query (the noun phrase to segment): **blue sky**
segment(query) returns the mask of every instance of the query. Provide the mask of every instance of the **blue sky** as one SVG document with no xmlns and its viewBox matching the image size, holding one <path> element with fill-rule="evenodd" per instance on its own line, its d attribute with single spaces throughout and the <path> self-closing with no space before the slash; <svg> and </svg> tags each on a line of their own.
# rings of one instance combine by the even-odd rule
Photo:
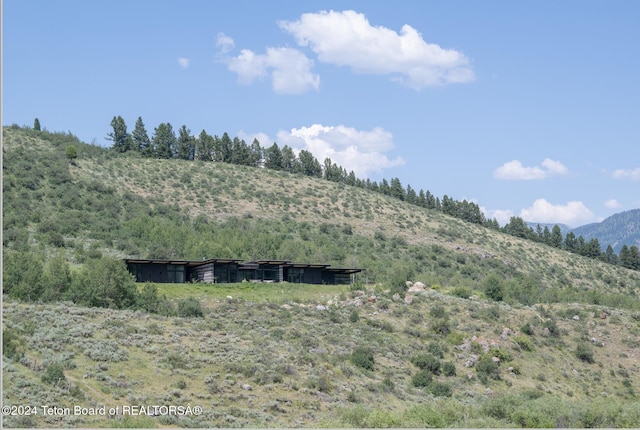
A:
<svg viewBox="0 0 640 430">
<path fill-rule="evenodd" d="M 238 136 L 250 143 L 256 136 L 265 148 L 274 142 L 312 151 L 321 163 L 326 157 L 371 180 L 398 177 L 403 185 L 478 203 L 488 216 L 505 223 L 513 214 L 534 222 L 564 223 L 573 226 L 599 221 L 614 213 L 640 207 L 640 44 L 640 1 L 485 1 L 273 1 L 60 1 L 4 0 L 3 5 L 2 124 L 32 125 L 36 116 L 49 131 L 70 131 L 84 141 L 106 145 L 112 117 L 122 115 L 131 131 L 139 115 L 151 135 L 158 124 L 169 121 L 176 129 L 185 124 L 196 136 L 204 129 L 210 134 Z"/>
</svg>

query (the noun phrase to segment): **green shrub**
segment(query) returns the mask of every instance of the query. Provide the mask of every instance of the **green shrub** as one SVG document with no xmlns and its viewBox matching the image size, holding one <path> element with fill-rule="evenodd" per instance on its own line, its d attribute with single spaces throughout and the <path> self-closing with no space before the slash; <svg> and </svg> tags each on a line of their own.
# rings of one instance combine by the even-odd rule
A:
<svg viewBox="0 0 640 430">
<path fill-rule="evenodd" d="M 444 376 L 450 377 L 452 376 L 456 376 L 456 368 L 454 364 L 450 362 L 444 362 L 442 366 L 442 369 Z"/>
<path fill-rule="evenodd" d="M 489 299 L 496 301 L 502 301 L 504 296 L 504 289 L 502 281 L 496 274 L 490 274 L 484 279 L 483 285 L 485 293 Z"/>
<path fill-rule="evenodd" d="M 488 378 L 497 379 L 501 378 L 500 377 L 499 363 L 493 360 L 493 355 L 489 353 L 483 355 L 475 365 L 476 370 L 479 378 L 485 383 L 487 382 Z"/>
<path fill-rule="evenodd" d="M 349 317 L 349 321 L 354 323 L 358 321 L 359 319 L 359 315 L 357 311 L 355 310 L 354 310 L 350 313 Z"/>
<path fill-rule="evenodd" d="M 40 379 L 44 382 L 53 385 L 60 385 L 66 382 L 66 378 L 64 374 L 64 366 L 60 363 L 55 363 L 48 365 Z"/>
<path fill-rule="evenodd" d="M 513 339 L 519 347 L 521 349 L 525 351 L 533 351 L 535 348 L 529 336 L 522 334 L 518 335 L 516 335 Z"/>
<path fill-rule="evenodd" d="M 432 382 L 433 378 L 431 372 L 427 370 L 422 370 L 413 375 L 411 381 L 412 385 L 416 387 L 425 387 L 429 386 Z"/>
<path fill-rule="evenodd" d="M 437 358 L 432 355 L 428 354 L 421 354 L 412 358 L 411 362 L 415 365 L 422 370 L 426 370 L 433 374 L 439 374 L 441 366 L 441 362 Z"/>
<path fill-rule="evenodd" d="M 452 394 L 452 390 L 450 384 L 444 383 L 438 381 L 434 381 L 428 386 L 427 391 L 435 396 L 440 397 L 450 397 Z"/>
<path fill-rule="evenodd" d="M 453 295 L 464 299 L 469 299 L 470 296 L 471 298 L 472 293 L 471 289 L 469 287 L 463 286 L 457 286 L 452 292 Z"/>
<path fill-rule="evenodd" d="M 3 356 L 10 359 L 14 359 L 19 360 L 22 355 L 22 349 L 24 345 L 24 341 L 15 330 L 8 328 L 3 328 L 2 337 L 2 352 Z"/>
<path fill-rule="evenodd" d="M 178 301 L 177 311 L 178 317 L 203 317 L 204 315 L 202 308 L 199 301 L 196 298 L 190 297 Z"/>
<path fill-rule="evenodd" d="M 358 367 L 368 370 L 374 371 L 375 361 L 373 351 L 367 347 L 357 347 L 352 353 L 350 358 L 352 363 Z"/>
<path fill-rule="evenodd" d="M 581 342 L 577 344 L 575 352 L 576 357 L 583 361 L 587 363 L 594 363 L 594 358 L 592 346 L 585 342 Z"/>
</svg>

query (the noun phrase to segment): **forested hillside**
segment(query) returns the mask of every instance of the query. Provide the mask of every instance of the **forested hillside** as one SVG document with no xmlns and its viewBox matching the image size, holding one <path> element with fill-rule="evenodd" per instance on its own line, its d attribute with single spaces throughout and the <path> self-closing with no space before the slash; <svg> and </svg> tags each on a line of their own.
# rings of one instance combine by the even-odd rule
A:
<svg viewBox="0 0 640 430">
<path fill-rule="evenodd" d="M 572 229 L 577 236 L 584 236 L 587 241 L 593 238 L 598 238 L 599 242 L 605 246 L 610 244 L 618 255 L 623 247 L 640 246 L 640 208 L 619 213 L 611 216 L 601 222 L 582 226 Z"/>
<path fill-rule="evenodd" d="M 119 152 L 79 142 L 73 135 L 6 126 L 3 130 L 3 405 L 116 406 L 142 404 L 202 406 L 202 414 L 187 416 L 7 416 L 4 422 L 10 426 L 42 427 L 97 426 L 203 426 L 512 427 L 516 426 L 637 427 L 640 423 L 638 400 L 640 329 L 640 272 L 520 235 L 531 231 L 515 220 L 507 232 L 412 202 L 360 186 L 293 171 L 215 161 L 147 157 L 134 151 Z M 366 268 L 354 286 L 318 286 L 282 284 L 234 284 L 135 285 L 121 262 L 122 257 L 194 259 L 210 258 L 279 259 Z"/>
</svg>

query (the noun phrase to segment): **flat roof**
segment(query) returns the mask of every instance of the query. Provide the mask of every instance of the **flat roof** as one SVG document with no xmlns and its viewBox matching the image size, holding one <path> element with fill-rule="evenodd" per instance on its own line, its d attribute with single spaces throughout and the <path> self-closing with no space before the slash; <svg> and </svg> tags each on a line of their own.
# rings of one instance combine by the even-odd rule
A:
<svg viewBox="0 0 640 430">
<path fill-rule="evenodd" d="M 294 263 L 289 260 L 257 260 L 244 263 L 242 259 L 211 258 L 213 259 L 193 260 L 161 259 L 125 259 L 126 264 L 151 264 L 182 265 L 192 267 L 196 267 L 207 264 L 228 264 L 232 263 L 239 264 L 241 269 L 257 269 L 259 265 L 278 265 L 291 268 L 313 268 L 326 270 L 334 273 L 351 274 L 361 272 L 366 269 L 354 268 L 333 268 L 328 264 L 300 263 Z"/>
<path fill-rule="evenodd" d="M 157 259 L 125 259 L 126 264 L 160 264 L 183 265 L 192 267 L 196 267 L 202 265 L 212 263 L 224 264 L 233 263 L 240 263 L 243 261 L 240 259 L 211 258 L 213 259 L 193 260 L 179 260 Z"/>
</svg>

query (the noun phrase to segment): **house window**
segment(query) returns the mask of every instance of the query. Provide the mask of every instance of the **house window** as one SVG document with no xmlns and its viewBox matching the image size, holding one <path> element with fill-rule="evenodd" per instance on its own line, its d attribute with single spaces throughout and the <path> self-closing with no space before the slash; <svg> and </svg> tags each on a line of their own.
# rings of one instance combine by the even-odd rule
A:
<svg viewBox="0 0 640 430">
<path fill-rule="evenodd" d="M 143 275 L 143 265 L 141 264 L 129 264 L 129 271 L 135 276 L 136 280 L 136 282 L 144 282 Z"/>
<path fill-rule="evenodd" d="M 181 265 L 167 265 L 167 281 L 170 283 L 184 283 L 185 275 L 185 267 Z"/>
<path fill-rule="evenodd" d="M 304 269 L 302 268 L 290 268 L 288 271 L 288 282 L 293 283 L 303 283 L 304 277 Z"/>
</svg>

